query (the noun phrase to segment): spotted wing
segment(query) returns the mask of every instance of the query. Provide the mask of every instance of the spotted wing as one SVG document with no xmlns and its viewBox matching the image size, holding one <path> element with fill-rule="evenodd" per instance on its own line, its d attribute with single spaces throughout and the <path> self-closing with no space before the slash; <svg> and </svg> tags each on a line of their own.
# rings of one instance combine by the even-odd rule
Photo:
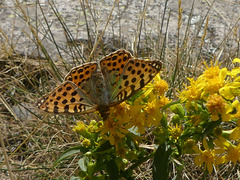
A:
<svg viewBox="0 0 240 180">
<path fill-rule="evenodd" d="M 92 81 L 92 76 L 96 75 L 97 74 L 98 66 L 96 62 L 90 62 L 92 63 L 87 63 L 77 67 L 71 69 L 69 73 L 66 76 L 64 80 L 66 81 L 70 81 L 76 84 L 78 88 L 82 89 L 82 90 L 87 92 L 84 93 L 88 94 L 90 92 L 85 88 L 89 88 L 91 87 L 86 87 L 86 84 L 89 84 L 89 81 Z"/>
<path fill-rule="evenodd" d="M 111 103 L 111 107 L 112 106 L 121 102 L 127 99 L 133 95 L 147 84 L 160 72 L 161 68 L 161 62 L 159 61 L 149 61 L 136 59 L 132 59 L 128 61 L 129 62 L 125 65 L 124 69 L 121 74 L 114 90 L 110 99 Z"/>
<path fill-rule="evenodd" d="M 108 55 L 101 60 L 100 63 L 101 70 L 104 77 L 105 83 L 108 90 L 111 95 L 114 89 L 115 89 L 116 83 L 119 79 L 120 76 L 123 71 L 124 68 L 127 63 L 132 57 L 131 53 L 123 49 L 121 49 Z"/>
<path fill-rule="evenodd" d="M 102 86 L 103 81 L 102 78 L 100 71 L 96 62 L 90 62 L 92 63 L 87 63 L 80 66 L 74 68 L 70 70 L 70 72 L 66 75 L 65 80 L 66 81 L 70 81 L 74 83 L 87 97 L 93 104 L 96 104 L 96 97 L 102 96 L 102 92 L 100 92 L 99 88 L 95 86 Z"/>
<path fill-rule="evenodd" d="M 83 113 L 81 114 L 93 112 L 96 110 L 96 106 L 90 101 L 89 102 L 88 98 L 84 92 L 80 89 L 73 83 L 69 81 L 66 81 L 53 90 L 53 91 L 46 95 L 40 98 L 37 103 L 38 108 L 46 112 L 60 114 L 70 114 Z"/>
</svg>

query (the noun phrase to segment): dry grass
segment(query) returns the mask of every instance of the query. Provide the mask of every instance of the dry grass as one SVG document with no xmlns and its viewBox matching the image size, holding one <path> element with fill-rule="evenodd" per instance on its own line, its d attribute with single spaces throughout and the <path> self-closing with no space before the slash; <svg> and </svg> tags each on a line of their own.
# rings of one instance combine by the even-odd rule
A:
<svg viewBox="0 0 240 180">
<path fill-rule="evenodd" d="M 1 126 L 0 134 L 1 148 L 0 165 L 1 179 L 11 178 L 16 179 L 67 179 L 78 172 L 78 156 L 67 159 L 54 168 L 54 164 L 62 152 L 71 147 L 79 145 L 77 137 L 72 130 L 76 120 L 82 120 L 86 121 L 97 116 L 64 116 L 54 115 L 46 116 L 38 111 L 34 104 L 40 96 L 48 92 L 59 83 L 70 68 L 87 61 L 95 60 L 112 51 L 122 47 L 133 51 L 136 56 L 159 59 L 163 60 L 164 66 L 162 74 L 163 79 L 167 80 L 171 87 L 168 93 L 169 97 L 176 98 L 177 90 L 183 88 L 183 83 L 187 83 L 186 77 L 196 77 L 202 72 L 204 67 L 202 60 L 209 61 L 221 61 L 224 66 L 229 67 L 233 58 L 239 56 L 239 18 L 231 27 L 226 28 L 226 32 L 222 39 L 216 46 L 216 51 L 210 52 L 210 43 L 208 39 L 215 41 L 208 24 L 211 19 L 210 11 L 223 13 L 214 6 L 206 4 L 209 10 L 201 16 L 201 20 L 197 23 L 194 32 L 191 23 L 193 16 L 192 11 L 196 8 L 193 4 L 187 20 L 183 21 L 183 13 L 184 7 L 179 3 L 179 12 L 163 11 L 158 20 L 156 14 L 151 14 L 149 9 L 150 1 L 142 1 L 138 14 L 138 21 L 134 25 L 136 29 L 134 37 L 126 36 L 126 28 L 119 22 L 134 1 L 119 4 L 115 1 L 106 19 L 102 20 L 97 16 L 98 10 L 92 1 L 79 0 L 79 6 L 83 21 L 76 25 L 77 31 L 81 29 L 84 24 L 87 36 L 86 40 L 77 39 L 70 30 L 65 20 L 61 17 L 55 4 L 51 4 L 47 12 L 42 4 L 22 4 L 15 0 L 15 6 L 1 5 L 1 8 L 9 8 L 25 22 L 28 28 L 22 32 L 24 36 L 36 48 L 30 53 L 19 53 L 17 47 L 21 38 L 17 40 L 13 38 L 15 22 L 13 22 L 12 34 L 0 28 L 1 45 L 0 54 L 0 111 Z M 194 166 L 192 156 L 184 156 L 184 164 L 180 178 L 185 179 L 201 179 L 206 176 L 202 173 L 202 168 Z M 207 175 L 205 179 L 232 179 L 239 178 L 239 165 L 228 164 L 220 168 L 217 174 Z M 63 30 L 65 37 L 60 37 L 67 42 L 65 48 L 59 45 L 51 27 L 47 14 L 49 10 L 57 20 L 58 26 Z M 151 179 L 151 159 L 134 170 L 135 179 Z M 176 27 L 175 38 L 170 34 L 173 29 L 168 26 L 174 13 L 178 13 Z M 38 14 L 34 22 L 28 9 L 34 7 Z M 176 163 L 172 163 L 172 177 L 177 176 Z M 113 31 L 116 23 L 120 23 L 118 32 Z M 99 29 L 98 24 L 104 22 L 103 28 Z M 112 37 L 105 32 L 112 32 L 108 29 L 113 29 Z M 49 42 L 54 49 L 54 53 L 48 46 Z M 150 25 L 157 24 L 157 28 Z M 112 15 L 117 13 L 118 18 Z"/>
</svg>

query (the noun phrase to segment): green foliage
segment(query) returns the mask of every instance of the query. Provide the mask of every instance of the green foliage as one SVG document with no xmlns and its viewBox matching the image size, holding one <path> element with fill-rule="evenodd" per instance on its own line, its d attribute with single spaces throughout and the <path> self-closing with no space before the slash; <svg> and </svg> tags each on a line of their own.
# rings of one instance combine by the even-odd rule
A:
<svg viewBox="0 0 240 180">
<path fill-rule="evenodd" d="M 107 175 L 111 179 L 117 179 L 121 177 L 130 178 L 133 170 L 145 161 L 153 159 L 152 169 L 153 179 L 169 179 L 170 174 L 172 173 L 171 164 L 177 165 L 178 177 L 181 173 L 183 161 L 182 156 L 188 154 L 195 154 L 195 164 L 198 165 L 204 164 L 205 170 L 211 173 L 214 165 L 217 169 L 217 166 L 226 162 L 227 155 L 222 154 L 228 152 L 228 147 L 239 148 L 230 144 L 229 140 L 231 135 L 227 139 L 223 139 L 223 124 L 231 121 L 235 121 L 238 116 L 239 103 L 236 99 L 234 102 L 226 100 L 214 89 L 210 89 L 205 93 L 206 89 L 209 88 L 207 83 L 213 79 L 216 84 L 220 83 L 213 78 L 221 77 L 222 82 L 218 89 L 224 88 L 229 82 L 229 77 L 225 72 L 225 68 L 221 69 L 217 66 L 211 66 L 195 81 L 191 80 L 191 85 L 180 93 L 180 101 L 169 103 L 162 94 L 157 93 L 167 91 L 155 91 L 160 88 L 157 81 L 162 82 L 157 76 L 154 80 L 154 84 L 146 86 L 145 90 L 135 101 L 128 104 L 124 103 L 110 109 L 110 114 L 106 121 L 98 123 L 91 123 L 84 128 L 80 128 L 84 123 L 78 122 L 79 127 L 73 129 L 84 138 L 89 138 L 92 145 L 88 147 L 87 160 L 82 157 L 80 167 L 81 171 L 87 172 L 82 177 L 89 177 L 95 174 Z M 146 130 L 151 126 L 154 141 L 154 145 L 150 152 L 145 148 L 140 147 L 140 143 L 148 143 L 148 139 L 142 138 L 140 136 L 146 132 L 139 131 L 143 126 L 133 122 L 138 120 L 139 117 L 142 122 L 148 121 L 148 124 L 144 124 Z M 92 124 L 100 126 L 93 131 L 90 136 L 82 132 L 89 132 Z M 163 111 L 173 115 L 170 122 L 167 116 Z M 161 104 L 162 101 L 166 103 L 164 106 L 155 105 L 155 100 Z M 202 147 L 195 146 L 200 143 Z M 164 82 L 161 88 L 165 88 Z M 157 115 L 161 111 L 161 116 Z M 230 76 L 231 71 L 227 72 Z M 221 73 L 225 74 L 223 78 Z M 82 129 L 82 131 L 76 131 L 76 130 Z M 119 131 L 122 134 L 115 133 Z M 234 77 L 231 81 L 235 81 Z M 128 164 L 132 164 L 129 168 Z M 222 147 L 225 146 L 225 151 Z M 137 112 L 140 112 L 141 116 Z"/>
<path fill-rule="evenodd" d="M 152 170 L 153 168 L 153 179 L 156 180 L 168 180 L 169 178 L 170 157 L 171 153 L 171 147 L 166 143 L 159 145 L 159 146 L 155 152 L 153 164 Z"/>
<path fill-rule="evenodd" d="M 24 32 L 37 47 L 39 57 L 43 56 L 44 58 L 31 60 L 27 56 L 22 57 L 15 51 L 14 36 L 10 38 L 4 33 L 4 29 L 0 29 L 2 39 L 0 48 L 1 56 L 1 109 L 3 142 L 8 146 L 1 148 L 8 153 L 1 165 L 1 174 L 22 173 L 26 176 L 17 175 L 26 179 L 30 177 L 29 172 L 39 179 L 49 179 L 60 175 L 59 179 L 92 179 L 115 179 L 119 178 L 134 179 L 141 168 L 144 172 L 147 166 L 153 170 L 151 176 L 155 179 L 172 179 L 181 178 L 186 166 L 190 165 L 189 172 L 200 172 L 195 176 L 205 178 L 219 173 L 212 173 L 214 167 L 220 171 L 228 168 L 222 178 L 230 178 L 229 174 L 239 171 L 240 151 L 239 139 L 240 135 L 239 76 L 238 59 L 232 60 L 239 55 L 239 50 L 234 48 L 239 46 L 238 23 L 229 31 L 219 46 L 220 53 L 207 53 L 203 50 L 208 49 L 207 34 L 210 8 L 206 15 L 196 25 L 196 34 L 191 28 L 190 23 L 192 19 L 193 5 L 189 17 L 184 37 L 181 37 L 181 31 L 183 27 L 181 1 L 179 1 L 179 11 L 176 44 L 169 44 L 169 29 L 168 24 L 171 20 L 171 12 L 167 18 L 167 0 L 163 16 L 158 22 L 150 22 L 159 24 L 159 29 L 150 29 L 160 33 L 154 38 L 143 29 L 148 25 L 148 2 L 144 1 L 144 8 L 136 25 L 136 35 L 127 40 L 123 35 L 121 29 L 126 30 L 125 26 L 121 27 L 121 17 L 119 17 L 119 35 L 109 43 L 104 43 L 103 39 L 106 28 L 115 23 L 110 21 L 112 17 L 110 12 L 103 31 L 99 29 L 98 15 L 94 16 L 96 12 L 90 2 L 80 1 L 84 19 L 87 30 L 87 43 L 85 44 L 75 38 L 61 14 L 54 3 L 49 1 L 49 6 L 64 32 L 67 44 L 64 48 L 59 45 L 53 35 L 52 26 L 46 18 L 42 6 L 38 1 L 34 4 L 30 4 L 31 12 L 34 5 L 42 12 L 36 11 L 36 17 L 42 15 L 42 19 L 33 20 L 28 11 L 28 4 L 22 4 L 16 0 L 14 12 L 29 26 L 29 33 L 24 28 Z M 162 59 L 164 67 L 161 76 L 165 81 L 158 77 L 142 91 L 130 98 L 128 102 L 110 110 L 110 118 L 104 122 L 96 115 L 77 116 L 71 117 L 55 115 L 43 118 L 48 123 L 38 122 L 42 117 L 35 111 L 31 109 L 37 98 L 52 89 L 52 85 L 56 82 L 61 82 L 65 72 L 72 67 L 91 60 L 98 60 L 99 54 L 103 54 L 122 47 L 130 48 L 129 44 L 136 55 L 158 59 Z M 203 74 L 203 67 L 201 62 L 204 58 L 205 61 L 220 59 L 223 67 L 232 67 L 228 71 L 216 64 L 210 67 L 206 66 Z M 51 56 L 50 48 L 44 45 L 46 40 L 53 43 L 57 51 L 57 64 Z M 129 4 L 122 6 L 121 1 L 118 5 L 114 4 L 112 10 L 118 6 L 119 16 L 122 7 L 126 10 Z M 20 105 L 24 118 L 19 118 L 19 114 L 13 109 Z M 7 161 L 8 157 L 13 168 L 3 168 Z M 74 119 L 79 119 L 83 123 L 75 125 Z M 75 134 L 70 130 L 73 124 L 78 128 L 74 128 Z M 187 162 L 192 156 L 195 164 Z M 146 36 L 145 40 L 141 38 L 144 32 Z M 116 31 L 115 27 L 111 27 L 112 31 Z M 31 104 L 29 109 L 25 103 Z M 66 150 L 60 156 L 58 153 Z M 162 33 L 165 27 L 167 32 Z M 233 42 L 231 46 L 229 42 Z"/>
</svg>

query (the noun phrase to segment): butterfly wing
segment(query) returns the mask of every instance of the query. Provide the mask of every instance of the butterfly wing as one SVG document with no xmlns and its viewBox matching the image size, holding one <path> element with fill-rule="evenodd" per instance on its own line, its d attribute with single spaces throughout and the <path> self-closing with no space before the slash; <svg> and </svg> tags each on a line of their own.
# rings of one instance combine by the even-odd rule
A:
<svg viewBox="0 0 240 180">
<path fill-rule="evenodd" d="M 93 112 L 96 110 L 96 106 L 90 101 L 88 99 L 85 93 L 80 89 L 73 83 L 69 81 L 66 81 L 53 90 L 53 91 L 46 95 L 40 98 L 37 103 L 38 108 L 46 112 L 60 114 L 68 114 L 83 113 L 81 114 Z"/>
<path fill-rule="evenodd" d="M 98 98 L 101 97 L 104 89 L 103 84 L 103 78 L 96 62 L 92 62 L 90 63 L 84 64 L 80 66 L 73 68 L 67 75 L 66 74 L 65 81 L 70 81 L 74 83 L 85 95 L 89 101 L 90 101 L 94 104 L 98 104 L 100 103 Z"/>
<path fill-rule="evenodd" d="M 71 69 L 69 73 L 66 75 L 64 80 L 66 81 L 70 81 L 76 84 L 78 88 L 84 90 L 82 91 L 89 95 L 90 90 L 89 89 L 89 82 L 93 81 L 92 80 L 92 76 L 96 74 L 97 74 L 98 66 L 96 62 L 90 62 L 92 63 L 87 63 L 77 67 Z"/>
<path fill-rule="evenodd" d="M 101 70 L 105 81 L 106 87 L 107 91 L 108 90 L 110 95 L 112 94 L 114 89 L 115 89 L 116 83 L 119 79 L 120 76 L 123 71 L 124 68 L 127 63 L 132 57 L 131 53 L 123 49 L 121 49 L 108 55 L 101 60 L 100 63 Z"/>
<path fill-rule="evenodd" d="M 133 95 L 147 84 L 158 74 L 161 69 L 161 62 L 159 61 L 150 61 L 135 59 L 130 59 L 126 65 L 125 66 L 121 74 L 113 92 L 110 99 L 111 103 L 111 107 L 112 106 L 124 101 Z"/>
<path fill-rule="evenodd" d="M 44 111 L 48 112 L 57 113 L 73 114 L 76 113 L 88 113 L 93 112 L 97 109 L 103 112 L 111 106 L 118 104 L 132 96 L 134 94 L 152 80 L 152 78 L 161 70 L 161 63 L 158 61 L 149 61 L 134 59 L 133 58 L 130 52 L 121 49 L 103 58 L 100 62 L 101 72 L 97 63 L 88 63 L 72 69 L 65 78 L 65 82 L 48 94 L 39 99 L 37 106 Z"/>
</svg>

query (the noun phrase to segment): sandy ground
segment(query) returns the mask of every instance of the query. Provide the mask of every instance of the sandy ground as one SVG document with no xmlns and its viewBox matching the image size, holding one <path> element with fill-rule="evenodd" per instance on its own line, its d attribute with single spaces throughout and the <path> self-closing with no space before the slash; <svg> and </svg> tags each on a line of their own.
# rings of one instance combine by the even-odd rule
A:
<svg viewBox="0 0 240 180">
<path fill-rule="evenodd" d="M 122 0 L 115 6 L 112 17 L 104 35 L 104 44 L 117 49 L 116 45 L 112 41 L 113 38 L 119 38 L 125 42 L 125 48 L 132 49 L 134 43 L 138 38 L 136 33 L 145 7 L 145 14 L 142 25 L 141 40 L 143 41 L 147 37 L 154 40 L 158 37 L 165 5 L 165 0 Z M 207 13 L 209 18 L 208 37 L 205 41 L 209 44 L 207 51 L 215 52 L 222 41 L 236 23 L 239 25 L 240 13 L 239 15 L 240 4 L 240 0 L 216 0 L 209 12 L 212 0 L 195 0 L 194 5 L 193 16 L 190 22 L 191 26 L 190 32 L 193 34 L 197 31 L 197 28 Z M 1 34 L 0 42 L 2 42 L 1 46 L 6 46 L 6 44 L 12 44 L 17 52 L 30 55 L 37 55 L 38 51 L 28 26 L 22 19 L 22 15 L 14 2 L 16 1 L 2 0 L 0 4 L 0 17 L 1 21 L 0 26 L 1 30 L 5 33 L 5 38 Z M 83 42 L 87 39 L 87 33 L 83 11 L 79 0 L 73 0 L 69 1 L 63 0 L 56 0 L 55 5 L 74 38 Z M 96 37 L 96 32 L 101 32 L 104 28 L 113 5 L 114 0 L 89 0 L 89 6 L 85 6 L 90 29 L 91 37 Z M 51 41 L 47 27 L 39 7 L 36 9 L 35 1 L 19 1 L 26 12 L 31 19 L 32 24 L 39 27 L 38 35 L 43 42 L 49 53 L 54 59 L 59 59 L 55 46 Z M 67 49 L 67 43 L 64 31 L 61 25 L 54 14 L 47 0 L 40 0 L 40 4 L 48 22 L 56 42 L 61 49 L 64 58 L 69 58 L 67 53 L 63 51 Z M 175 44 L 177 35 L 178 1 L 174 0 L 169 0 L 166 11 L 166 15 L 170 14 L 168 37 L 170 43 Z M 182 0 L 182 9 L 183 7 L 181 36 L 183 37 L 190 14 L 193 0 Z M 165 17 L 162 35 L 166 32 L 167 17 Z M 198 35 L 201 37 L 203 31 Z M 91 14 L 88 8 L 92 9 Z"/>
</svg>

